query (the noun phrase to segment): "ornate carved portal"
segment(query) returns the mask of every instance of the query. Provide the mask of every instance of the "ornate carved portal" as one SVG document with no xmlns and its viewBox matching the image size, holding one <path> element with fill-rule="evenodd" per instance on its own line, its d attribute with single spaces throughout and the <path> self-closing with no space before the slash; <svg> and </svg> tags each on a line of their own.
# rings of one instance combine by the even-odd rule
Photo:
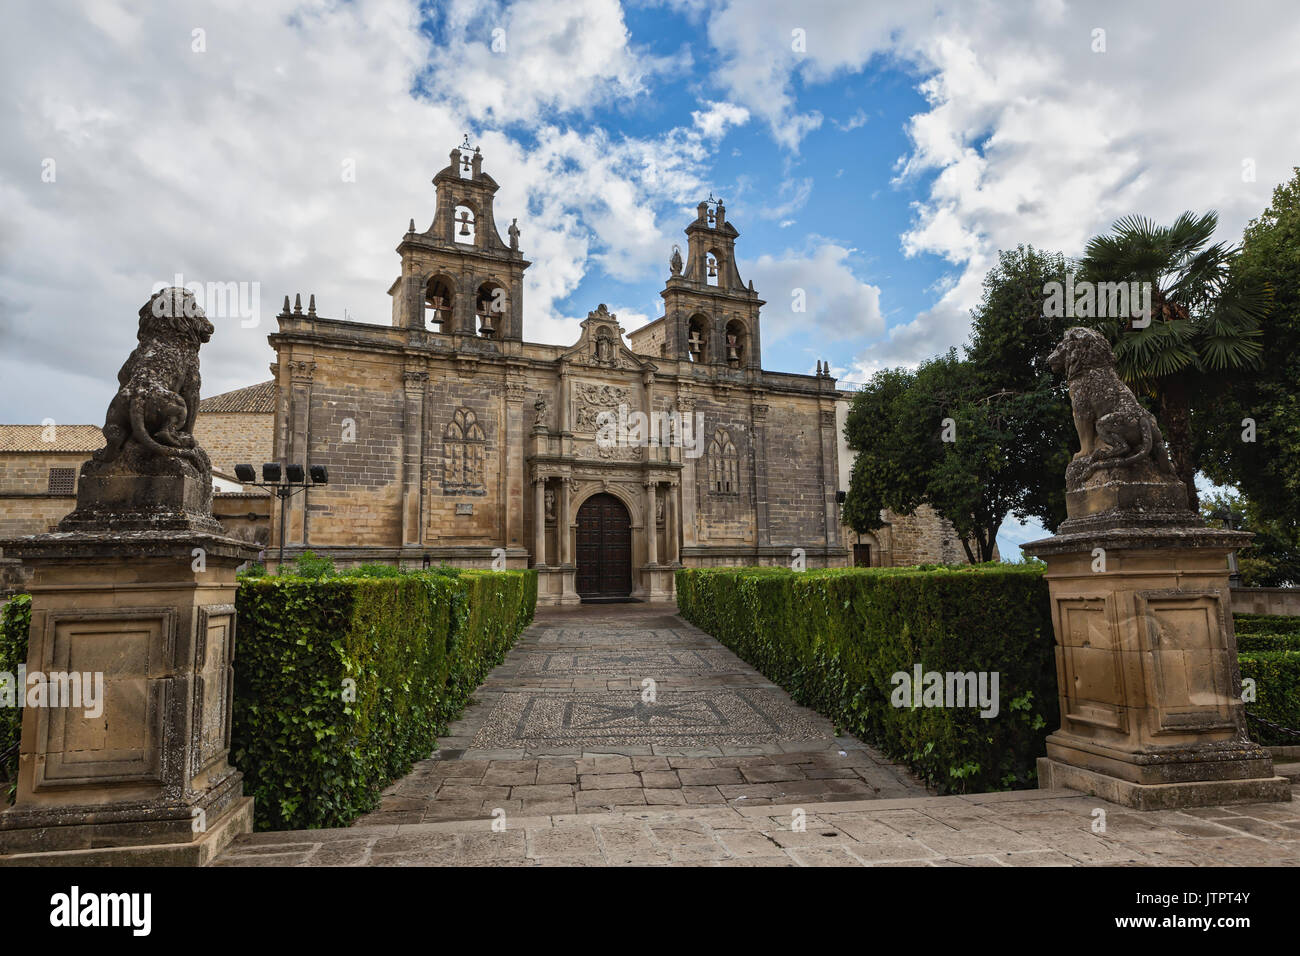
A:
<svg viewBox="0 0 1300 956">
<path fill-rule="evenodd" d="M 577 516 L 577 562 L 576 589 L 584 601 L 615 600 L 626 598 L 631 594 L 631 521 L 626 507 L 613 494 L 601 493 L 588 499 L 579 510 Z"/>
</svg>

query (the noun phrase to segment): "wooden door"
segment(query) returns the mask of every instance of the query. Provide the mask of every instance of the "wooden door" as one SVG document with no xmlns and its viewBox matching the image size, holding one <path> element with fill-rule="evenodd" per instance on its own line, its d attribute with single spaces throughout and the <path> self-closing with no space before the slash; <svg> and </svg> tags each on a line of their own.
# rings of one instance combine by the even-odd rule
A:
<svg viewBox="0 0 1300 956">
<path fill-rule="evenodd" d="M 577 513 L 577 554 L 576 589 L 583 599 L 624 598 L 631 593 L 631 535 L 630 518 L 624 505 L 613 495 L 602 492 L 585 501 Z"/>
</svg>

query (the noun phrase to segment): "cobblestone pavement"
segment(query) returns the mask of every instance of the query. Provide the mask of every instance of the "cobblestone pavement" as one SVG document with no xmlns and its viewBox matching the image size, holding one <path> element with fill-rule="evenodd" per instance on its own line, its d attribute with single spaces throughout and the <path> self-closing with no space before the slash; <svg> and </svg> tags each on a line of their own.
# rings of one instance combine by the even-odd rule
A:
<svg viewBox="0 0 1300 956">
<path fill-rule="evenodd" d="M 854 738 L 836 738 L 830 722 L 802 706 L 711 637 L 680 619 L 673 605 L 632 604 L 539 609 L 537 619 L 475 694 L 472 704 L 439 742 L 439 751 L 386 791 L 379 809 L 356 822 L 355 827 L 490 818 L 494 811 L 532 816 L 656 806 L 763 805 L 800 799 L 815 802 L 926 795 L 925 788 L 905 770 Z"/>
<path fill-rule="evenodd" d="M 1069 791 L 1041 791 L 758 807 L 737 806 L 645 808 L 635 811 L 505 817 L 494 831 L 491 821 L 481 820 L 255 834 L 241 838 L 214 866 L 593 866 L 618 865 L 797 866 L 1149 866 L 1300 865 L 1300 802 L 1140 813 Z M 1104 833 L 1094 832 L 1098 808 L 1106 811 Z"/>
</svg>

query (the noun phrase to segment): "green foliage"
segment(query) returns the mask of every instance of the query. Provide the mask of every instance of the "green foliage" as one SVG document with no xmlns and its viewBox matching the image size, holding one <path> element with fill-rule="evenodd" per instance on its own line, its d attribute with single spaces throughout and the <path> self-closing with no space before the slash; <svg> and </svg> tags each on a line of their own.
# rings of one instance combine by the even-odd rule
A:
<svg viewBox="0 0 1300 956">
<path fill-rule="evenodd" d="M 678 605 L 683 617 L 712 635 L 789 692 L 795 700 L 818 711 L 840 727 L 879 746 L 945 793 L 1032 786 L 1047 732 L 1059 725 L 1053 636 L 1047 585 L 1040 568 L 993 564 L 981 566 L 818 570 L 796 573 L 780 568 L 682 569 L 676 575 Z M 918 662 L 926 672 L 998 671 L 1001 705 L 996 718 L 980 718 L 977 708 L 893 707 L 894 673 L 911 673 Z"/>
<path fill-rule="evenodd" d="M 255 797 L 258 829 L 342 826 L 373 807 L 382 788 L 432 751 L 447 722 L 455 717 L 491 667 L 498 663 L 532 617 L 537 588 L 535 571 L 446 573 L 445 568 L 394 574 L 370 568 L 365 572 L 306 577 L 289 575 L 242 581 L 239 593 L 232 759 L 245 775 L 246 788 Z"/>
<path fill-rule="evenodd" d="M 1242 679 L 1255 679 L 1256 701 L 1246 704 L 1246 710 L 1292 730 L 1300 730 L 1300 649 L 1242 651 L 1238 656 Z M 1298 738 L 1281 733 L 1254 720 L 1248 720 L 1251 739 L 1266 746 L 1295 745 Z"/>
<path fill-rule="evenodd" d="M 26 664 L 31 616 L 31 596 L 20 593 L 0 608 L 0 671 L 17 677 L 19 666 Z M 16 746 L 20 741 L 22 709 L 16 707 L 0 707 L 0 754 L 6 753 Z M 16 784 L 18 756 L 16 751 L 0 764 L 0 780 L 9 782 L 6 802 L 11 802 Z M 25 688 L 14 686 L 15 695 L 25 695 Z"/>
<path fill-rule="evenodd" d="M 1289 542 L 1292 549 L 1300 549 L 1300 421 L 1300 170 L 1297 166 L 1291 179 L 1275 188 L 1270 207 L 1246 226 L 1240 253 L 1233 265 L 1234 277 L 1247 286 L 1264 286 L 1272 292 L 1272 307 L 1261 324 L 1260 342 L 1263 358 L 1257 367 L 1224 379 L 1195 410 L 1194 421 L 1200 466 L 1215 483 L 1239 487 L 1255 512 L 1256 524 Z M 1255 441 L 1243 441 L 1243 419 L 1255 422 Z"/>
<path fill-rule="evenodd" d="M 267 572 L 265 565 L 259 562 L 250 562 L 240 570 L 237 575 L 238 579 L 242 581 L 246 578 L 254 578 L 266 576 Z"/>
<path fill-rule="evenodd" d="M 1255 538 L 1236 555 L 1242 584 L 1248 587 L 1275 587 L 1291 585 L 1300 582 L 1300 530 L 1264 516 L 1258 505 L 1230 492 L 1214 492 L 1201 501 L 1201 514 L 1209 525 L 1251 532 Z"/>
<path fill-rule="evenodd" d="M 335 567 L 333 558 L 329 556 L 317 556 L 313 551 L 307 550 L 300 555 L 290 564 L 280 571 L 281 574 L 314 579 L 318 579 L 331 576 L 337 573 Z"/>
<path fill-rule="evenodd" d="M 1300 651 L 1300 633 L 1275 633 L 1263 631 L 1237 635 L 1237 641 L 1239 654 L 1247 654 L 1259 651 L 1290 650 Z"/>
<path fill-rule="evenodd" d="M 1198 506 L 1194 479 L 1198 465 L 1190 418 L 1195 396 L 1207 396 L 1243 371 L 1257 367 L 1262 350 L 1260 323 L 1270 310 L 1268 289 L 1233 269 L 1237 250 L 1222 243 L 1209 243 L 1218 227 L 1217 213 L 1212 211 L 1198 217 L 1187 211 L 1166 227 L 1138 215 L 1116 221 L 1111 233 L 1091 238 L 1082 261 L 1082 277 L 1093 282 L 1147 282 L 1151 284 L 1151 323 L 1143 328 L 1133 327 L 1131 320 L 1097 319 L 1092 323 L 1111 339 L 1119 374 L 1138 392 L 1156 398 L 1160 422 L 1175 469 L 1187 487 L 1192 507 Z"/>
<path fill-rule="evenodd" d="M 1233 616 L 1235 632 L 1239 637 L 1244 634 L 1295 634 L 1300 635 L 1300 616 L 1237 614 Z"/>
<path fill-rule="evenodd" d="M 1037 517 L 1051 530 L 1064 518 L 1063 474 L 1070 455 L 1074 432 L 1064 388 L 1045 363 L 1065 329 L 1065 320 L 1044 318 L 1044 284 L 1065 279 L 1063 256 L 1023 247 L 999 254 L 999 265 L 986 276 L 983 301 L 973 315 L 973 340 L 962 359 L 955 350 L 921 364 L 917 370 L 891 369 L 878 372 L 855 397 L 845 428 L 847 443 L 857 453 L 843 516 L 856 531 L 873 531 L 881 525 L 881 508 L 908 513 L 924 502 L 953 523 L 971 561 L 991 559 L 999 527 L 1009 512 L 1021 519 Z M 945 419 L 951 419 L 951 432 L 945 437 Z"/>
</svg>

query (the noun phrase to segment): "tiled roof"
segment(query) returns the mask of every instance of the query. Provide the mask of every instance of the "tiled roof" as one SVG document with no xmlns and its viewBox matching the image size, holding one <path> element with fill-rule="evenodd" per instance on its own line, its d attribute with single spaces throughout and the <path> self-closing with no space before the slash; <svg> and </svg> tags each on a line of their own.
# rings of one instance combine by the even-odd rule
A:
<svg viewBox="0 0 1300 956">
<path fill-rule="evenodd" d="M 199 411 L 213 413 L 237 412 L 273 414 L 275 409 L 276 383 L 274 379 L 265 382 L 209 397 L 200 402 Z"/>
<path fill-rule="evenodd" d="M 94 425 L 78 424 L 74 425 L 56 425 L 48 428 L 42 425 L 0 425 L 0 452 L 31 452 L 40 453 L 93 452 L 103 447 L 105 443 L 100 428 Z"/>
</svg>

